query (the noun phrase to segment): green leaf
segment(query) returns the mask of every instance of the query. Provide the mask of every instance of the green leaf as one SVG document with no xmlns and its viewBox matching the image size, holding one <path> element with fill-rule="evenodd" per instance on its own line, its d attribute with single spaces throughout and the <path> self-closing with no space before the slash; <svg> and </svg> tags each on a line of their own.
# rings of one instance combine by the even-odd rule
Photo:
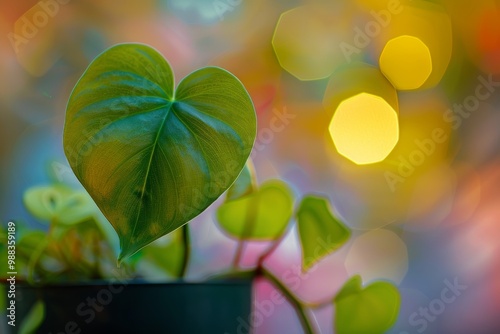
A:
<svg viewBox="0 0 500 334">
<path fill-rule="evenodd" d="M 68 187 L 61 184 L 50 186 L 32 187 L 25 191 L 23 198 L 24 205 L 31 214 L 38 219 L 48 222 L 55 222 L 67 225 L 71 225 L 79 223 L 93 216 L 96 212 L 97 208 L 88 194 L 83 191 L 76 191 Z"/>
<path fill-rule="evenodd" d="M 180 229 L 178 229 L 167 236 L 156 240 L 147 247 L 141 250 L 142 256 L 139 265 L 149 263 L 165 272 L 170 276 L 179 277 L 179 273 L 182 265 L 185 251 L 185 247 Z"/>
<path fill-rule="evenodd" d="M 45 317 L 45 304 L 41 301 L 37 301 L 22 321 L 19 330 L 18 334 L 31 334 L 35 333 L 39 326 L 42 324 Z"/>
<path fill-rule="evenodd" d="M 173 73 L 167 61 L 154 48 L 139 44 L 121 44 L 107 49 L 93 61 L 75 86 L 68 103 L 64 133 L 64 149 L 71 168 L 119 235 L 121 250 L 119 261 L 132 254 L 156 239 L 178 228 L 202 212 L 222 194 L 235 180 L 244 166 L 251 151 L 256 133 L 256 116 L 252 102 L 245 88 L 237 78 L 225 70 L 214 67 L 201 68 L 182 79 L 175 91 Z"/>
<path fill-rule="evenodd" d="M 23 197 L 23 201 L 26 208 L 35 218 L 49 222 L 56 216 L 58 211 L 62 207 L 65 197 L 70 195 L 71 191 L 69 188 L 65 187 L 39 186 L 41 187 L 33 187 L 26 190 Z"/>
<path fill-rule="evenodd" d="M 293 199 L 292 192 L 285 182 L 274 180 L 265 183 L 255 192 L 235 200 L 229 201 L 221 205 L 217 211 L 217 217 L 220 227 L 232 237 L 239 239 L 268 240 L 272 240 L 277 238 L 284 232 L 293 213 Z"/>
<path fill-rule="evenodd" d="M 360 276 L 359 275 L 355 275 L 348 280 L 346 282 L 342 288 L 337 294 L 335 297 L 335 301 L 340 300 L 350 295 L 353 295 L 362 291 L 362 280 Z"/>
<path fill-rule="evenodd" d="M 226 199 L 228 201 L 237 199 L 249 194 L 255 191 L 256 187 L 256 179 L 254 167 L 252 162 L 249 158 L 245 166 L 236 180 L 228 190 L 227 192 Z"/>
<path fill-rule="evenodd" d="M 361 277 L 355 276 L 346 282 L 344 286 L 335 298 L 335 332 L 338 334 L 375 334 L 384 333 L 392 327 L 396 321 L 399 313 L 401 298 L 398 289 L 393 285 L 387 282 L 376 282 L 369 285 L 363 289 L 361 286 Z"/>
<path fill-rule="evenodd" d="M 68 196 L 65 201 L 64 204 L 58 212 L 56 216 L 57 222 L 64 225 L 72 225 L 95 219 L 94 215 L 96 214 L 97 208 L 95 204 L 89 194 L 84 191 L 75 191 L 72 195 Z"/>
<path fill-rule="evenodd" d="M 302 247 L 303 265 L 303 270 L 306 271 L 325 256 L 341 247 L 350 237 L 350 231 L 346 226 L 333 216 L 328 200 L 325 198 L 313 196 L 306 196 L 302 201 L 297 213 L 297 221 L 301 247 Z"/>
</svg>

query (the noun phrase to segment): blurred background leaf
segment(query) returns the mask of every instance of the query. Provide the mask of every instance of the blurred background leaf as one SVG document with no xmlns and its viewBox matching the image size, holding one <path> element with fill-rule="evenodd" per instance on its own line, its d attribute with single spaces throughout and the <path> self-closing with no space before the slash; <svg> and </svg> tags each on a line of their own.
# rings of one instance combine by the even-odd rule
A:
<svg viewBox="0 0 500 334">
<path fill-rule="evenodd" d="M 339 220 L 333 216 L 328 199 L 310 195 L 302 199 L 296 215 L 300 241 L 302 250 L 303 270 L 306 271 L 325 256 L 343 246 L 347 241 L 351 234 L 349 229 Z"/>
<path fill-rule="evenodd" d="M 384 282 L 375 282 L 370 284 L 363 288 L 361 285 L 361 277 L 355 276 L 347 281 L 344 286 L 335 298 L 335 332 L 339 334 L 361 333 L 380 334 L 385 333 L 396 322 L 399 311 L 401 300 L 398 290 L 394 285 Z"/>
<path fill-rule="evenodd" d="M 284 232 L 293 213 L 293 201 L 292 192 L 286 183 L 277 180 L 273 180 L 265 183 L 255 192 L 235 200 L 231 200 L 221 205 L 217 210 L 217 217 L 220 227 L 232 237 L 237 239 L 252 240 L 273 240 L 277 238 Z"/>
</svg>

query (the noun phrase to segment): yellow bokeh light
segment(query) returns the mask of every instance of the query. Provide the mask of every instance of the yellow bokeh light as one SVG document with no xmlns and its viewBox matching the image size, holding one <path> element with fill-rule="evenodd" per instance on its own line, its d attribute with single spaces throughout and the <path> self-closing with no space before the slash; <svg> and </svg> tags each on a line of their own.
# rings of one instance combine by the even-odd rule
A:
<svg viewBox="0 0 500 334">
<path fill-rule="evenodd" d="M 451 21 L 446 8 L 442 4 L 421 0 L 401 0 L 402 10 L 399 14 L 391 16 L 390 24 L 374 38 L 374 56 L 379 59 L 381 70 L 399 90 L 421 90 L 435 87 L 441 80 L 445 73 L 451 59 L 453 42 Z M 425 78 L 424 82 L 420 82 Z"/>
<path fill-rule="evenodd" d="M 422 42 L 419 38 L 412 36 L 404 35 L 392 39 L 386 44 L 381 54 L 379 62 L 381 71 L 396 88 L 400 90 L 411 90 L 420 88 L 428 79 L 432 72 L 432 60 L 430 52 L 426 44 Z"/>
<path fill-rule="evenodd" d="M 357 164 L 367 164 L 379 162 L 385 159 L 393 149 L 397 143 L 399 138 L 399 129 L 397 112 L 382 98 L 372 94 L 364 93 L 360 93 L 341 102 L 335 112 L 329 126 L 329 131 L 336 148 L 339 153 Z"/>
</svg>

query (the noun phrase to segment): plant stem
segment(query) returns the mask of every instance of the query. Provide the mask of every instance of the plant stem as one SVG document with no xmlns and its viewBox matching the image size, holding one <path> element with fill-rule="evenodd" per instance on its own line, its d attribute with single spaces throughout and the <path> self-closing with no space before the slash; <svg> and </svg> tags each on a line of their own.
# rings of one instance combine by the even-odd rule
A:
<svg viewBox="0 0 500 334">
<path fill-rule="evenodd" d="M 186 276 L 188 267 L 191 250 L 190 238 L 188 224 L 184 224 L 181 228 L 183 242 L 184 248 L 184 254 L 179 276 L 180 278 L 184 278 Z"/>
<path fill-rule="evenodd" d="M 245 245 L 245 238 L 249 236 L 253 231 L 255 227 L 255 222 L 257 218 L 258 210 L 258 204 L 259 198 L 255 197 L 250 201 L 249 208 L 248 212 L 245 218 L 243 229 L 243 233 L 238 240 L 238 243 L 235 256 L 233 259 L 232 266 L 234 270 L 238 270 L 240 261 L 243 254 L 244 249 Z"/>
<path fill-rule="evenodd" d="M 257 267 L 263 267 L 263 263 L 279 246 L 285 237 L 287 235 L 288 231 L 284 231 L 280 236 L 280 237 L 273 241 L 272 245 L 260 256 L 257 263 Z"/>
<path fill-rule="evenodd" d="M 293 306 L 302 324 L 304 330 L 306 334 L 314 334 L 314 329 L 308 317 L 303 305 L 285 285 L 272 273 L 264 267 L 260 267 L 261 272 L 263 276 L 273 283 L 274 286 L 278 288 Z"/>
<path fill-rule="evenodd" d="M 265 268 L 263 264 L 266 259 L 276 250 L 287 235 L 288 231 L 284 231 L 272 244 L 259 258 L 257 264 L 257 272 L 262 273 L 262 276 L 266 278 L 274 284 L 283 294 L 289 301 L 293 306 L 298 316 L 304 330 L 306 334 L 314 334 L 314 329 L 306 313 L 305 307 L 306 305 L 299 300 L 274 274 Z"/>
<path fill-rule="evenodd" d="M 245 245 L 245 241 L 243 240 L 238 240 L 235 255 L 232 262 L 232 266 L 234 270 L 238 270 L 241 259 L 244 249 Z"/>
</svg>

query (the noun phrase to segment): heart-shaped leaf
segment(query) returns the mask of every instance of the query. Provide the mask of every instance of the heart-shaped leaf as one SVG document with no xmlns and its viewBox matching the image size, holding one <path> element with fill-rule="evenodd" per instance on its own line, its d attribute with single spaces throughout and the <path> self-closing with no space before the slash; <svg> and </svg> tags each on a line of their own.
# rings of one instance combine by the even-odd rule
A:
<svg viewBox="0 0 500 334">
<path fill-rule="evenodd" d="M 324 257 L 342 246 L 349 238 L 351 234 L 349 229 L 341 222 L 333 216 L 328 200 L 325 198 L 314 196 L 305 196 L 302 201 L 297 212 L 297 221 L 303 260 L 303 270 L 305 271 L 311 268 L 317 262 Z"/>
<path fill-rule="evenodd" d="M 49 186 L 45 187 L 33 187 L 26 190 L 23 196 L 23 201 L 26 208 L 33 216 L 40 220 L 49 222 L 57 215 L 57 211 L 62 207 L 63 198 L 69 196 L 71 193 L 70 189 L 63 187 L 54 187 Z"/>
<path fill-rule="evenodd" d="M 121 250 L 119 261 L 160 237 L 178 228 L 202 212 L 232 184 L 242 169 L 252 148 L 256 133 L 256 118 L 252 101 L 240 81 L 230 73 L 220 68 L 209 67 L 193 72 L 182 80 L 175 90 L 173 73 L 167 61 L 154 48 L 139 44 L 122 44 L 110 48 L 97 57 L 79 80 L 71 95 L 67 108 L 64 135 L 64 149 L 70 165 L 75 174 L 119 235 Z"/>
<path fill-rule="evenodd" d="M 284 232 L 293 213 L 293 198 L 291 190 L 285 182 L 274 180 L 265 183 L 256 191 L 250 194 L 235 200 L 229 201 L 221 205 L 217 211 L 217 217 L 219 224 L 223 230 L 233 237 L 238 239 L 268 240 L 273 240 L 277 238 Z"/>
<path fill-rule="evenodd" d="M 50 186 L 32 187 L 25 191 L 23 198 L 24 205 L 31 214 L 38 219 L 48 222 L 66 225 L 71 225 L 79 223 L 90 218 L 96 214 L 97 208 L 88 194 L 83 191 L 77 191 L 60 184 Z"/>
<path fill-rule="evenodd" d="M 342 334 L 378 334 L 384 333 L 393 326 L 397 319 L 399 313 L 401 298 L 398 289 L 393 285 L 387 282 L 376 282 L 369 285 L 363 289 L 361 285 L 361 277 L 355 276 L 346 282 L 341 290 L 335 298 L 335 333 Z"/>
</svg>

